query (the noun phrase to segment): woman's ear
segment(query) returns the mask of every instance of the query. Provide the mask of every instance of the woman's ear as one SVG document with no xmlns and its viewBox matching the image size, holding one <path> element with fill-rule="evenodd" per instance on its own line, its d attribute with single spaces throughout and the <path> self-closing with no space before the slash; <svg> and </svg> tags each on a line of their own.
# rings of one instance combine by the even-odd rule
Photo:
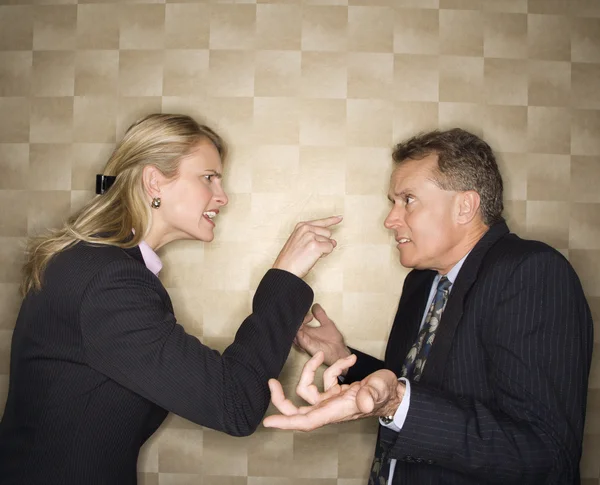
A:
<svg viewBox="0 0 600 485">
<path fill-rule="evenodd" d="M 165 179 L 164 175 L 160 171 L 158 168 L 152 165 L 148 165 L 143 168 L 142 179 L 144 190 L 151 200 L 156 197 L 160 197 L 161 187 Z"/>
<path fill-rule="evenodd" d="M 475 191 L 470 190 L 468 191 L 460 192 L 458 195 L 458 200 L 457 221 L 461 224 L 467 224 L 472 221 L 479 211 L 480 205 L 480 195 Z"/>
</svg>

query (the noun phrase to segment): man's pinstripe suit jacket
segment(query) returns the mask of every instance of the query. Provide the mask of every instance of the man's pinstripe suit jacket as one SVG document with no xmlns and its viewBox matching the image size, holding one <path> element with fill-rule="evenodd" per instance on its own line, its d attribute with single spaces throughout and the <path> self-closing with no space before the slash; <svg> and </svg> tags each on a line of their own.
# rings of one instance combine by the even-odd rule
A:
<svg viewBox="0 0 600 485">
<path fill-rule="evenodd" d="M 404 425 L 399 433 L 380 427 L 379 438 L 391 458 L 398 459 L 392 485 L 485 484 L 545 484 L 570 485 L 578 483 L 588 378 L 593 344 L 592 318 L 578 278 L 571 266 L 559 252 L 540 242 L 523 240 L 510 233 L 505 223 L 501 222 L 492 226 L 469 254 L 455 281 L 420 382 L 411 382 L 410 408 Z M 359 380 L 379 368 L 386 367 L 399 375 L 404 358 L 415 340 L 435 273 L 427 270 L 413 270 L 406 279 L 383 362 L 358 351 L 358 360 L 346 377 L 345 383 Z"/>
</svg>

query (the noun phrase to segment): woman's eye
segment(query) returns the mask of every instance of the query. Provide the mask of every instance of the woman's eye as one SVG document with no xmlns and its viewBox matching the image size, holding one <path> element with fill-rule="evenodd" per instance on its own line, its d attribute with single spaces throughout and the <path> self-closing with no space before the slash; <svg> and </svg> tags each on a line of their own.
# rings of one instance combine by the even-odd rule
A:
<svg viewBox="0 0 600 485">
<path fill-rule="evenodd" d="M 212 175 L 204 175 L 204 178 L 209 182 L 211 182 L 213 177 L 214 177 L 214 174 L 210 174 Z"/>
</svg>

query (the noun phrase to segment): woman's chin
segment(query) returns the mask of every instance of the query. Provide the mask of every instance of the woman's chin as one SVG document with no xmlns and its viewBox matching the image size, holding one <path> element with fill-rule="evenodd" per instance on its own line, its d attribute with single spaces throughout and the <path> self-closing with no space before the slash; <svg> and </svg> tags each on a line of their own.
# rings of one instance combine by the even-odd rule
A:
<svg viewBox="0 0 600 485">
<path fill-rule="evenodd" d="M 184 240 L 201 241 L 199 242 L 209 243 L 213 241 L 214 237 L 214 233 L 205 231 L 187 232 L 182 231 L 175 234 L 173 234 L 171 238 L 168 238 L 168 242 L 171 242 Z"/>
<path fill-rule="evenodd" d="M 198 241 L 201 241 L 205 243 L 209 243 L 213 241 L 215 237 L 214 232 L 212 231 L 203 231 L 193 235 L 192 238 Z"/>
</svg>

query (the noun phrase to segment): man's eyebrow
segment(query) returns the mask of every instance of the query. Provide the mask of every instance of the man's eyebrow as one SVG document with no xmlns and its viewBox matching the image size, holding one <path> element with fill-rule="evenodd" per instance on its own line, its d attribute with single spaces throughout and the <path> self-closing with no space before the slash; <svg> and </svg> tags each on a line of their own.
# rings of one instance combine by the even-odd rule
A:
<svg viewBox="0 0 600 485">
<path fill-rule="evenodd" d="M 408 194 L 412 192 L 412 190 L 410 189 L 404 189 L 398 192 L 394 191 L 391 195 L 388 192 L 387 198 L 390 202 L 394 203 L 394 197 L 397 198 L 402 198 L 406 196 Z"/>
<path fill-rule="evenodd" d="M 408 194 L 413 192 L 412 189 L 406 188 L 408 189 L 404 189 L 399 192 L 394 192 L 393 196 L 401 197 L 405 196 Z"/>
</svg>

